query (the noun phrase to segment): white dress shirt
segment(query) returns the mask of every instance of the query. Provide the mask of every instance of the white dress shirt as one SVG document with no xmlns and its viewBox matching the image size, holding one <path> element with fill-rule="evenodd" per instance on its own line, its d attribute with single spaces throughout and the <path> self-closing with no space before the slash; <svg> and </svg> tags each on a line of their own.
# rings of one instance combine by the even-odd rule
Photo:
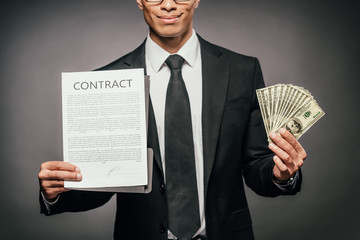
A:
<svg viewBox="0 0 360 240">
<path fill-rule="evenodd" d="M 192 124 L 194 143 L 195 162 L 198 194 L 200 219 L 201 227 L 194 236 L 199 234 L 204 235 L 205 231 L 204 195 L 204 186 L 203 182 L 204 176 L 203 151 L 202 132 L 202 72 L 200 44 L 197 36 L 194 30 L 190 38 L 176 54 L 184 58 L 185 60 L 182 70 L 182 74 L 189 97 L 190 103 Z M 165 107 L 167 87 L 170 79 L 171 72 L 165 61 L 171 54 L 163 49 L 158 45 L 148 35 L 146 42 L 145 49 L 146 71 L 150 78 L 150 94 L 155 116 L 159 141 L 160 151 L 162 162 L 162 167 L 165 173 L 166 156 L 165 155 L 165 142 L 164 138 L 165 130 Z M 173 234 L 169 234 L 170 240 Z"/>
</svg>

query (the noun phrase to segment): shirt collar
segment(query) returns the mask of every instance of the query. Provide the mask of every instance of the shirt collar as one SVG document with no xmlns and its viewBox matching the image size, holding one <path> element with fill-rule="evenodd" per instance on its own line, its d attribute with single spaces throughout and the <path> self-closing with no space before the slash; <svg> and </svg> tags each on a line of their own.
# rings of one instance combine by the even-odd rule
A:
<svg viewBox="0 0 360 240">
<path fill-rule="evenodd" d="M 163 65 L 165 61 L 171 54 L 162 48 L 151 39 L 149 34 L 148 34 L 145 47 L 145 52 L 148 59 L 152 68 L 156 72 L 160 71 L 160 70 Z M 186 63 L 190 65 L 190 67 L 194 67 L 197 59 L 200 46 L 198 38 L 194 29 L 193 30 L 192 35 L 188 40 L 176 54 L 180 55 L 184 58 Z"/>
</svg>

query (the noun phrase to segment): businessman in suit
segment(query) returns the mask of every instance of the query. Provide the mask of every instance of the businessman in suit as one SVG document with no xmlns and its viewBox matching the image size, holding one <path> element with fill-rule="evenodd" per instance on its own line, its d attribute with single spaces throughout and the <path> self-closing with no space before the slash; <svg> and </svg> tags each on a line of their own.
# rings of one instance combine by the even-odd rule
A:
<svg viewBox="0 0 360 240">
<path fill-rule="evenodd" d="M 144 43 L 132 52 L 100 69 L 105 70 L 137 68 L 144 68 L 151 79 L 150 92 L 151 100 L 149 114 L 148 146 L 154 150 L 154 162 L 152 192 L 148 194 L 117 193 L 117 209 L 114 234 L 114 239 L 206 239 L 215 240 L 254 239 L 251 223 L 251 219 L 244 190 L 243 179 L 249 187 L 262 196 L 273 197 L 280 195 L 292 195 L 300 190 L 301 180 L 300 168 L 307 155 L 297 140 L 286 129 L 281 129 L 279 134 L 270 133 L 273 144 L 268 145 L 256 96 L 255 90 L 264 86 L 260 66 L 257 59 L 232 52 L 208 42 L 195 33 L 192 26 L 194 10 L 198 7 L 200 0 L 137 0 L 138 7 L 143 12 L 145 20 L 149 27 L 149 34 Z M 116 193 L 77 191 L 65 189 L 63 180 L 80 181 L 82 177 L 80 170 L 74 165 L 59 161 L 50 161 L 42 164 L 39 174 L 41 192 L 40 201 L 42 214 L 50 215 L 68 211 L 73 212 L 90 210 L 104 204 Z M 187 129 L 177 132 L 171 126 L 188 122 Z M 177 175 L 183 165 L 188 167 L 183 173 L 186 177 Z M 174 165 L 172 158 L 177 159 L 182 165 Z M 189 150 L 183 150 L 187 142 L 191 144 Z M 179 121 L 171 117 L 173 109 Z M 176 150 L 172 145 L 185 144 Z M 172 95 L 181 96 L 179 103 L 176 98 Z M 170 103 L 176 103 L 169 108 Z"/>
</svg>

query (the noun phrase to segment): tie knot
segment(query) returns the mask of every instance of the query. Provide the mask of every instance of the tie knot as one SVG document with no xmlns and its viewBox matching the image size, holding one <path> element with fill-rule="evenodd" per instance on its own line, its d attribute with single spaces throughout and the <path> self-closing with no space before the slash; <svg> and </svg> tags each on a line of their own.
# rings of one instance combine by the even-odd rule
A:
<svg viewBox="0 0 360 240">
<path fill-rule="evenodd" d="M 176 55 L 171 55 L 165 60 L 167 61 L 165 61 L 168 66 L 171 70 L 176 69 L 181 69 L 184 62 L 184 60 L 180 55 L 174 54 Z"/>
</svg>

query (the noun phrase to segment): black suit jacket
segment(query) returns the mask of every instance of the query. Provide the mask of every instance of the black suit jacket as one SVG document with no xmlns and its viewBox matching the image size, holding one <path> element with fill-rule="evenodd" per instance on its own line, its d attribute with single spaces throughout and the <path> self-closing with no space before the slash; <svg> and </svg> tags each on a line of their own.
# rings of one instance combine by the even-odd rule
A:
<svg viewBox="0 0 360 240">
<path fill-rule="evenodd" d="M 301 177 L 294 187 L 285 191 L 277 187 L 272 181 L 273 155 L 267 147 L 267 140 L 256 96 L 255 90 L 264 86 L 260 65 L 256 58 L 241 55 L 212 44 L 206 41 L 199 36 L 202 61 L 203 89 L 202 123 L 203 129 L 204 176 L 205 198 L 206 233 L 209 240 L 245 240 L 254 238 L 251 219 L 244 190 L 243 177 L 248 186 L 257 193 L 263 196 L 273 197 L 279 195 L 294 194 L 300 190 Z M 117 193 L 117 210 L 114 234 L 114 239 L 122 239 L 141 240 L 146 239 L 163 240 L 167 239 L 168 214 L 167 209 L 166 193 L 154 115 L 150 103 L 149 118 L 149 129 L 148 146 L 154 149 L 154 163 L 152 192 L 148 194 Z M 81 191 L 71 191 L 61 194 L 58 202 L 47 211 L 41 200 L 42 212 L 48 215 L 68 211 L 72 212 L 83 211 L 98 207 L 104 204 L 112 197 L 114 193 L 91 192 Z M 139 48 L 99 70 L 105 70 L 134 68 L 145 68 L 145 44 L 143 43 Z"/>
</svg>

